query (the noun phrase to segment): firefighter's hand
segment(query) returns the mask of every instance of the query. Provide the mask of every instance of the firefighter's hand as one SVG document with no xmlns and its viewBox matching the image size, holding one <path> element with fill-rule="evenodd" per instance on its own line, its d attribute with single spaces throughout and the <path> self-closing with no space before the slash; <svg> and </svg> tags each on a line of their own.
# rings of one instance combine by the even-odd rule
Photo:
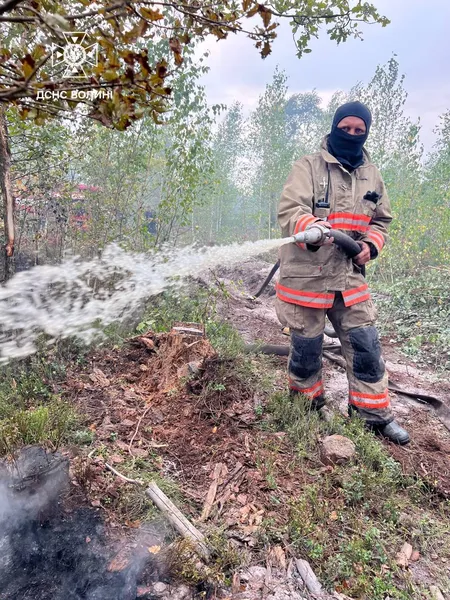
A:
<svg viewBox="0 0 450 600">
<path fill-rule="evenodd" d="M 359 242 L 362 248 L 361 252 L 353 259 L 355 263 L 356 264 L 360 266 L 364 265 L 368 262 L 370 261 L 370 246 L 365 242 Z"/>
</svg>

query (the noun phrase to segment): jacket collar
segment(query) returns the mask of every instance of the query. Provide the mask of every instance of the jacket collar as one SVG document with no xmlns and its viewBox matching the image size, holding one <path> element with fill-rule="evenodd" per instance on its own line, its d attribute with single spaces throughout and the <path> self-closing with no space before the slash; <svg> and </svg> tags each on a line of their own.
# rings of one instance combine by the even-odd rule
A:
<svg viewBox="0 0 450 600">
<path fill-rule="evenodd" d="M 336 164 L 345 169 L 337 159 L 328 151 L 328 147 L 327 143 L 328 139 L 328 134 L 322 139 L 321 152 L 322 158 L 328 163 L 332 164 Z M 371 159 L 369 154 L 365 148 L 363 148 L 364 162 L 361 166 L 354 170 L 362 169 L 372 164 Z"/>
</svg>

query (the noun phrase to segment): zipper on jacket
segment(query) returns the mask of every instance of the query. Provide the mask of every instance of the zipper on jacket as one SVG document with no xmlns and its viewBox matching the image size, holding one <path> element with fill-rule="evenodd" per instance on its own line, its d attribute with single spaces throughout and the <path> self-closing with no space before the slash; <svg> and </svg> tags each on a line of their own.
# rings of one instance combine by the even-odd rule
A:
<svg viewBox="0 0 450 600">
<path fill-rule="evenodd" d="M 356 209 L 357 200 L 356 199 L 356 181 L 357 181 L 355 172 L 354 170 L 351 174 L 352 195 L 353 205 L 353 213 L 355 213 Z"/>
</svg>

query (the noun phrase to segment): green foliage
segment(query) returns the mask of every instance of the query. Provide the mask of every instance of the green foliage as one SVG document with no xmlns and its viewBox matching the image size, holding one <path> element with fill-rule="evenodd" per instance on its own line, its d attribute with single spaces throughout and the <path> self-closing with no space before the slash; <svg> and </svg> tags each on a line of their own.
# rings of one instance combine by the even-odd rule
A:
<svg viewBox="0 0 450 600">
<path fill-rule="evenodd" d="M 63 402 L 57 398 L 53 398 L 48 403 L 29 409 L 11 411 L 11 415 L 0 422 L 0 455 L 6 454 L 23 445 L 36 444 L 50 444 L 53 449 L 58 448 L 61 443 L 77 425 L 78 420 L 74 411 L 67 403 Z"/>
<path fill-rule="evenodd" d="M 373 282 L 376 292 L 376 302 L 380 316 L 379 320 L 382 333 L 390 337 L 390 342 L 400 346 L 401 350 L 415 362 L 428 365 L 438 370 L 450 369 L 450 292 L 449 272 L 446 267 L 427 269 L 400 279 L 390 283 L 379 283 Z"/>
</svg>

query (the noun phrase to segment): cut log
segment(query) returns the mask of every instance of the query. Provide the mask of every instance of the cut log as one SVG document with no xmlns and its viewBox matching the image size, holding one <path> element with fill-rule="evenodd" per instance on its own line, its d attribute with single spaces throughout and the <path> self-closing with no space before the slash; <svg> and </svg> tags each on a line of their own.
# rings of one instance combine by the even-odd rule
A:
<svg viewBox="0 0 450 600">
<path fill-rule="evenodd" d="M 210 557 L 210 551 L 206 543 L 204 535 L 197 529 L 192 524 L 160 489 L 155 482 L 152 482 L 146 490 L 146 493 L 154 503 L 163 513 L 176 530 L 186 539 L 192 542 L 193 545 L 200 555 L 206 558 Z"/>
</svg>

